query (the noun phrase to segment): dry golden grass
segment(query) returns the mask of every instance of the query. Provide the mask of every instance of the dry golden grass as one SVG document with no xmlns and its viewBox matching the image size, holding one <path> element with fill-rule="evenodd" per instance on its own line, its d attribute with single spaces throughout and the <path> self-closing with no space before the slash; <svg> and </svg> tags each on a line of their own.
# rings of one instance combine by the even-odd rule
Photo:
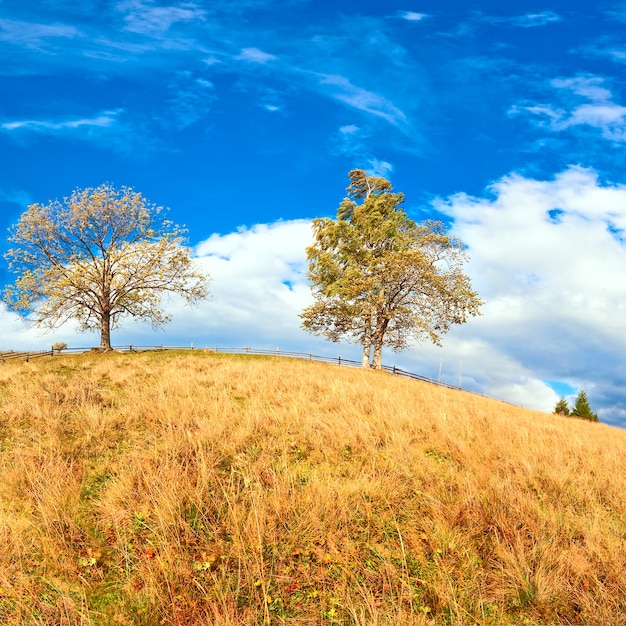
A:
<svg viewBox="0 0 626 626">
<path fill-rule="evenodd" d="M 525 410 L 474 395 L 373 372 L 289 359 L 167 352 L 159 353 L 62 356 L 0 365 L 0 623 L 7 625 L 156 625 L 351 624 L 360 626 L 396 624 L 626 624 L 626 432 L 602 425 Z"/>
</svg>

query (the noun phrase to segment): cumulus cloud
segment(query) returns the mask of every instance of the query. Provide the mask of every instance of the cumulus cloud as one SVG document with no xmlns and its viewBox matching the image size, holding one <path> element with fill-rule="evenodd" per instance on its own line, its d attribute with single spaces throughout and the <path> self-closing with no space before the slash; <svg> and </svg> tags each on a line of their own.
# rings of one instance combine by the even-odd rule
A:
<svg viewBox="0 0 626 626">
<path fill-rule="evenodd" d="M 386 349 L 383 362 L 526 407 L 551 411 L 563 390 L 586 388 L 593 408 L 605 422 L 626 426 L 625 378 L 618 366 L 626 349 L 623 320 L 626 315 L 626 288 L 618 278 L 626 273 L 626 186 L 602 183 L 593 170 L 573 166 L 547 181 L 512 174 L 494 183 L 481 198 L 460 193 L 436 202 L 436 209 L 452 219 L 454 233 L 466 243 L 471 259 L 466 268 L 476 290 L 486 301 L 482 316 L 452 329 L 439 347 L 424 343 L 396 356 Z M 313 300 L 306 278 L 306 248 L 312 241 L 310 220 L 293 220 L 257 225 L 225 234 L 214 234 L 194 246 L 196 261 L 212 275 L 212 300 L 191 309 L 175 298 L 166 304 L 173 319 L 162 333 L 126 320 L 114 336 L 115 345 L 186 345 L 280 349 L 358 359 L 358 346 L 328 343 L 301 330 L 298 314 Z M 24 327 L 17 317 L 0 309 L 0 326 L 6 330 L 1 348 L 46 347 L 58 339 L 72 345 L 97 345 L 97 337 L 74 336 L 70 328 L 46 337 Z"/>
<path fill-rule="evenodd" d="M 438 208 L 454 219 L 454 230 L 469 247 L 471 258 L 470 270 L 476 288 L 487 301 L 482 318 L 471 324 L 473 339 L 480 340 L 501 355 L 508 355 L 531 373 L 535 381 L 561 380 L 577 388 L 584 387 L 601 407 L 601 417 L 608 418 L 615 414 L 610 406 L 626 406 L 624 399 L 615 392 L 615 381 L 623 377 L 614 368 L 620 362 L 626 346 L 621 320 L 626 312 L 626 288 L 615 278 L 626 272 L 623 232 L 626 227 L 626 186 L 601 184 L 593 170 L 573 167 L 545 182 L 511 174 L 490 188 L 491 198 L 477 198 L 459 194 L 439 203 Z M 488 362 L 483 362 L 482 372 L 493 371 Z M 490 394 L 492 382 L 485 381 L 486 389 Z"/>
<path fill-rule="evenodd" d="M 13 350 L 20 351 L 40 351 L 49 349 L 56 342 L 64 342 L 71 346 L 86 345 L 81 341 L 77 326 L 71 323 L 66 324 L 63 328 L 50 332 L 35 328 L 16 314 L 8 312 L 0 301 L 0 327 L 2 331 L 0 335 L 0 352 Z M 94 341 L 86 343 L 88 345 L 97 345 Z"/>
<path fill-rule="evenodd" d="M 194 247 L 197 261 L 212 277 L 211 289 L 212 300 L 196 309 L 187 308 L 178 302 L 169 334 L 191 329 L 199 339 L 205 338 L 209 345 L 213 342 L 272 349 L 278 347 L 306 352 L 314 346 L 327 352 L 331 348 L 320 339 L 316 340 L 301 329 L 298 315 L 312 300 L 306 277 L 306 247 L 312 243 L 311 221 L 307 220 L 291 220 L 265 224 L 259 224 L 227 234 L 214 234 Z"/>
</svg>

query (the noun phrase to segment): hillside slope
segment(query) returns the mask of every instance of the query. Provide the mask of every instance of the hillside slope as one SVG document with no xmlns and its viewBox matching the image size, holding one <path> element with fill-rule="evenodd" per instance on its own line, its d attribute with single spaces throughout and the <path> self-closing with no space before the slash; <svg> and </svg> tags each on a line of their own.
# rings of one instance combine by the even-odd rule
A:
<svg viewBox="0 0 626 626">
<path fill-rule="evenodd" d="M 383 373 L 288 359 L 196 353 L 154 353 L 62 356 L 0 366 L 0 623 L 18 625 L 360 624 L 626 624 L 626 433 L 607 426 L 520 409 L 464 392 L 440 388 Z"/>
</svg>

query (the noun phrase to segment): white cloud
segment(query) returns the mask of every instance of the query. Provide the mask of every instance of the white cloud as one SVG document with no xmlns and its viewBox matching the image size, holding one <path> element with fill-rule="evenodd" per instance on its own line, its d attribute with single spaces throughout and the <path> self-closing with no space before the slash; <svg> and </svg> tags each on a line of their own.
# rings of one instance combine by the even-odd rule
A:
<svg viewBox="0 0 626 626">
<path fill-rule="evenodd" d="M 224 235 L 215 234 L 196 245 L 195 252 L 197 259 L 213 278 L 211 286 L 212 302 L 206 305 L 206 312 L 196 326 L 199 333 L 214 337 L 228 336 L 250 345 L 295 345 L 307 342 L 307 334 L 299 328 L 300 320 L 297 314 L 312 301 L 310 291 L 305 277 L 306 247 L 312 243 L 311 221 L 306 220 L 292 220 L 266 224 L 259 224 Z"/>
<path fill-rule="evenodd" d="M 609 101 L 612 97 L 611 91 L 604 86 L 604 79 L 597 76 L 579 76 L 575 77 L 554 79 L 551 83 L 554 88 L 568 90 L 576 94 L 597 102 L 602 102 Z"/>
<path fill-rule="evenodd" d="M 175 24 L 179 22 L 186 22 L 198 20 L 204 21 L 206 12 L 190 2 L 173 6 L 155 6 L 151 3 L 140 0 L 127 0 L 117 5 L 117 10 L 125 14 L 124 20 L 126 23 L 125 30 L 151 36 L 160 36 L 164 34 Z"/>
<path fill-rule="evenodd" d="M 166 126 L 171 124 L 178 129 L 183 129 L 199 121 L 207 116 L 215 99 L 214 86 L 212 82 L 203 78 L 195 77 L 191 72 L 186 71 L 177 73 L 169 88 L 173 92 L 168 102 L 170 106 L 168 111 L 161 119 L 162 124 Z"/>
<path fill-rule="evenodd" d="M 272 54 L 263 51 L 256 48 L 243 48 L 240 53 L 235 59 L 239 60 L 252 63 L 261 64 L 265 64 L 271 61 L 275 61 L 278 57 Z"/>
<path fill-rule="evenodd" d="M 562 131 L 576 127 L 585 126 L 599 129 L 605 139 L 615 142 L 626 142 L 626 108 L 612 101 L 613 94 L 605 85 L 604 78 L 593 76 L 581 76 L 567 79 L 562 78 L 551 81 L 551 85 L 556 91 L 556 96 L 561 106 L 549 104 L 516 105 L 510 109 L 509 114 L 531 114 L 537 121 L 540 126 L 549 128 L 554 131 Z"/>
<path fill-rule="evenodd" d="M 198 347 L 218 344 L 224 347 L 246 346 L 273 349 L 277 347 L 305 352 L 314 348 L 324 354 L 339 354 L 338 348 L 301 330 L 298 314 L 312 301 L 311 294 L 305 275 L 306 247 L 312 243 L 311 222 L 306 219 L 254 225 L 225 235 L 214 234 L 194 247 L 196 260 L 212 277 L 210 288 L 212 299 L 195 307 L 187 307 L 181 299 L 174 298 L 166 304 L 173 321 L 161 331 L 154 331 L 147 325 L 136 324 L 130 319 L 122 319 L 122 329 L 113 332 L 113 345 L 189 345 L 192 341 Z M 11 345 L 1 345 L 0 349 L 45 349 L 55 341 L 65 341 L 70 346 L 97 345 L 100 340 L 93 334 L 74 334 L 74 328 L 66 328 L 51 334 L 42 334 L 40 330 L 28 327 L 16 316 L 0 308 L 0 323 L 5 339 L 11 337 Z"/>
<path fill-rule="evenodd" d="M 563 122 L 563 127 L 579 125 L 587 125 L 601 129 L 604 137 L 611 140 L 618 141 L 622 141 L 626 140 L 626 107 L 610 103 L 604 104 L 592 104 L 582 105 L 573 110 L 568 119 Z"/>
<path fill-rule="evenodd" d="M 602 185 L 593 171 L 572 167 L 549 181 L 534 180 L 513 174 L 491 186 L 492 199 L 475 198 L 460 194 L 440 203 L 438 208 L 454 218 L 454 230 L 468 246 L 472 258 L 469 269 L 478 292 L 487 300 L 483 317 L 471 323 L 463 332 L 487 345 L 498 354 L 507 355 L 528 371 L 534 380 L 561 380 L 579 388 L 584 387 L 605 407 L 617 404 L 624 408 L 626 399 L 616 396 L 611 386 L 620 375 L 614 370 L 626 349 L 623 321 L 626 310 L 626 286 L 615 278 L 626 274 L 626 253 L 622 232 L 626 227 L 626 186 Z M 482 358 L 478 352 L 474 358 L 483 363 L 472 368 L 486 373 L 485 388 L 488 394 L 493 393 L 495 371 L 488 357 Z M 501 394 L 516 381 L 500 384 Z"/>
<path fill-rule="evenodd" d="M 520 16 L 507 17 L 478 14 L 478 21 L 496 25 L 502 24 L 525 28 L 539 27 L 544 26 L 562 21 L 562 17 L 557 13 L 549 11 L 528 13 Z"/>
<path fill-rule="evenodd" d="M 390 101 L 379 94 L 354 85 L 348 78 L 340 75 L 320 75 L 320 85 L 334 98 L 351 107 L 383 119 L 397 128 L 407 130 L 407 116 Z"/>
<path fill-rule="evenodd" d="M 71 131 L 85 127 L 97 127 L 104 128 L 109 127 L 116 123 L 119 116 L 122 111 L 118 110 L 104 111 L 91 118 L 78 118 L 61 121 L 41 120 L 22 120 L 0 123 L 0 129 L 7 131 L 14 131 L 19 130 L 50 133 Z"/>
<path fill-rule="evenodd" d="M 398 17 L 407 21 L 412 22 L 418 22 L 424 20 L 429 16 L 427 14 L 410 11 L 403 11 L 398 13 Z"/>
<path fill-rule="evenodd" d="M 0 335 L 0 352 L 13 350 L 18 351 L 40 351 L 49 349 L 55 342 L 62 341 L 73 347 L 85 345 L 80 339 L 76 324 L 67 324 L 61 329 L 51 332 L 35 328 L 22 319 L 16 314 L 8 312 L 0 301 L 0 327 L 3 331 Z"/>
<path fill-rule="evenodd" d="M 388 178 L 393 171 L 393 165 L 387 161 L 371 158 L 368 161 L 366 170 L 369 175 L 378 176 Z"/>
<path fill-rule="evenodd" d="M 50 39 L 73 39 L 80 36 L 80 32 L 76 27 L 65 24 L 43 24 L 39 23 L 5 19 L 0 19 L 0 41 L 5 41 L 30 48 L 39 49 L 44 41 Z"/>
<path fill-rule="evenodd" d="M 222 62 L 224 61 L 220 59 L 215 56 L 211 56 L 201 61 L 205 64 L 210 67 L 224 63 Z"/>
<path fill-rule="evenodd" d="M 561 16 L 551 11 L 543 11 L 545 12 L 533 13 L 529 13 L 514 19 L 513 23 L 518 26 L 527 28 L 532 27 L 544 26 L 548 24 L 558 23 L 562 20 Z"/>
<path fill-rule="evenodd" d="M 359 127 L 353 124 L 350 124 L 339 127 L 337 135 L 332 140 L 331 150 L 350 157 L 354 167 L 364 169 L 371 175 L 377 176 L 388 177 L 392 173 L 394 168 L 392 164 L 387 161 L 377 158 L 371 153 L 368 134 Z"/>
<path fill-rule="evenodd" d="M 482 316 L 454 328 L 444 339 L 442 349 L 425 343 L 397 356 L 385 349 L 384 362 L 437 380 L 440 366 L 442 381 L 523 406 L 550 412 L 560 395 L 550 386 L 552 381 L 587 390 L 593 408 L 603 420 L 625 426 L 626 400 L 623 395 L 626 382 L 618 366 L 626 349 L 623 321 L 626 317 L 626 287 L 619 277 L 626 274 L 626 251 L 621 232 L 626 232 L 626 186 L 601 184 L 594 171 L 573 166 L 551 180 L 537 180 L 513 174 L 493 184 L 486 198 L 458 194 L 437 202 L 437 208 L 454 219 L 453 230 L 468 246 L 471 259 L 466 268 L 476 290 L 487 301 Z M 212 300 L 191 309 L 175 298 L 167 306 L 174 319 L 161 333 L 126 320 L 114 336 L 115 345 L 185 345 L 281 349 L 359 359 L 358 346 L 328 343 L 301 330 L 298 314 L 313 300 L 306 278 L 306 247 L 312 243 L 310 220 L 296 220 L 256 225 L 226 234 L 214 234 L 194 247 L 197 260 L 212 276 Z M 16 317 L 0 310 L 0 324 L 13 343 L 0 348 L 45 348 L 58 340 L 74 345 L 97 345 L 97 337 L 73 335 L 71 328 L 45 337 L 23 327 Z"/>
<path fill-rule="evenodd" d="M 340 126 L 339 132 L 343 135 L 353 135 L 359 132 L 359 127 L 353 124 L 349 124 L 351 125 L 345 125 L 341 127 Z"/>
</svg>

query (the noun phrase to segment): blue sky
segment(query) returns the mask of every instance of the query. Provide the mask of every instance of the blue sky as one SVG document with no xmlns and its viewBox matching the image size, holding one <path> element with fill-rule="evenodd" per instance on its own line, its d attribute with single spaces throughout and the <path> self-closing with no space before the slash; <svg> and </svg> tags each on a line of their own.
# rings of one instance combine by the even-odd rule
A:
<svg viewBox="0 0 626 626">
<path fill-rule="evenodd" d="M 213 300 L 196 309 L 185 309 L 175 300 L 167 303 L 175 319 L 161 332 L 127 322 L 114 336 L 114 342 L 270 347 L 346 356 L 359 354 L 354 346 L 329 344 L 300 330 L 297 313 L 311 301 L 304 274 L 311 218 L 334 215 L 354 167 L 387 177 L 407 197 L 405 209 L 413 218 L 440 217 L 466 242 L 471 259 L 467 269 L 486 304 L 483 316 L 451 331 L 441 349 L 422 344 L 401 355 L 385 352 L 384 361 L 419 373 L 458 382 L 461 363 L 466 387 L 522 405 L 550 411 L 561 394 L 586 389 L 593 409 L 608 423 L 626 427 L 626 378 L 621 367 L 626 341 L 622 326 L 625 309 L 626 145 L 626 2 L 480 2 L 369 0 L 358 2 L 309 0 L 122 1 L 0 0 L 0 228 L 4 233 L 29 204 L 68 196 L 72 190 L 107 183 L 132 186 L 153 202 L 170 207 L 173 221 L 187 226 L 197 260 L 212 274 Z M 68 327 L 46 336 L 0 308 L 0 348 L 46 347 L 58 339 L 77 346 L 98 343 Z M 11 279 L 2 260 L 0 285 Z"/>
</svg>

